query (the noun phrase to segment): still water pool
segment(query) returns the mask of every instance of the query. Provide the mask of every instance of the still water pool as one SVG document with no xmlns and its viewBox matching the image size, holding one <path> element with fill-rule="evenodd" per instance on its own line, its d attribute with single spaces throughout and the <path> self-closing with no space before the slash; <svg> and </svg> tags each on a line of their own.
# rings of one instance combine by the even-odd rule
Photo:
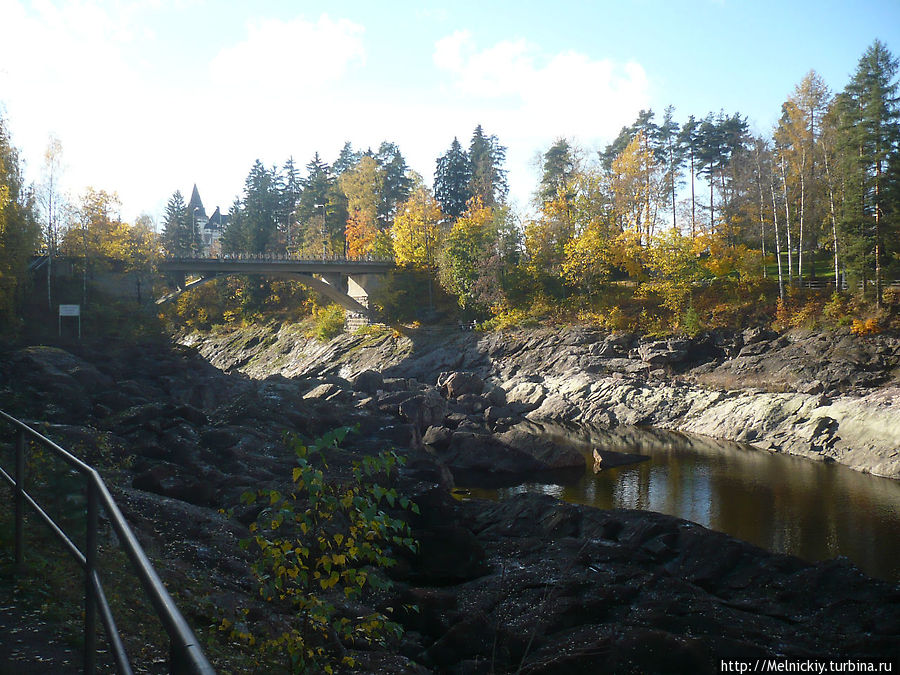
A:
<svg viewBox="0 0 900 675">
<path fill-rule="evenodd" d="M 866 475 L 842 466 L 771 453 L 728 442 L 651 429 L 622 428 L 614 430 L 535 425 L 531 429 L 584 452 L 588 469 L 579 481 L 566 485 L 528 483 L 500 489 L 470 489 L 472 496 L 499 499 L 527 491 L 550 494 L 568 502 L 603 508 L 622 508 L 656 511 L 687 519 L 773 551 L 791 554 L 813 562 L 845 555 L 867 574 L 900 583 L 900 481 Z M 645 454 L 650 460 L 592 473 L 591 449 Z"/>
</svg>

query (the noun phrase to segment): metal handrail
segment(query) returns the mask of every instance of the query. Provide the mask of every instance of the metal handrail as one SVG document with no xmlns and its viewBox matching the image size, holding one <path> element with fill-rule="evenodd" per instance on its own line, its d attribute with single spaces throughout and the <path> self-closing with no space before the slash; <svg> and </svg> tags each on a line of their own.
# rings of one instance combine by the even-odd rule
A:
<svg viewBox="0 0 900 675">
<path fill-rule="evenodd" d="M 24 548 L 24 507 L 28 503 L 85 571 L 85 638 L 84 673 L 94 673 L 96 666 L 96 615 L 98 609 L 119 673 L 128 674 L 133 672 L 96 570 L 97 550 L 98 508 L 103 508 L 122 548 L 130 560 L 170 640 L 169 666 L 171 674 L 214 675 L 215 671 L 203 653 L 194 634 L 172 599 L 123 516 L 104 482 L 96 470 L 16 418 L 0 410 L 0 418 L 16 428 L 15 459 L 15 475 L 11 476 L 0 466 L 0 476 L 13 488 L 15 495 L 15 559 L 17 571 L 22 568 Z M 26 438 L 31 438 L 50 450 L 85 477 L 87 492 L 87 533 L 85 551 L 81 552 L 66 534 L 24 489 Z"/>
</svg>

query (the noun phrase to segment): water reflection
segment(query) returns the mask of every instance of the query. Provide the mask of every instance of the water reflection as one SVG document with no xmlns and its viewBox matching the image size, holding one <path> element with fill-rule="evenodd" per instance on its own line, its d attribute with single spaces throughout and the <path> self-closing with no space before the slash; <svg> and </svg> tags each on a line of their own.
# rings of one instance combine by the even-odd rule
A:
<svg viewBox="0 0 900 675">
<path fill-rule="evenodd" d="M 524 491 L 539 491 L 572 502 L 603 508 L 624 508 L 656 511 L 682 517 L 774 551 L 788 553 L 810 560 L 821 560 L 846 555 L 868 574 L 900 582 L 900 482 L 866 475 L 843 467 L 755 450 L 742 445 L 657 430 L 626 428 L 613 430 L 536 425 L 532 428 L 583 451 L 589 464 L 591 448 L 649 455 L 650 461 L 604 470 L 595 475 L 588 470 L 579 482 L 565 486 L 529 484 L 497 490 L 472 489 L 472 495 L 500 499 Z"/>
</svg>

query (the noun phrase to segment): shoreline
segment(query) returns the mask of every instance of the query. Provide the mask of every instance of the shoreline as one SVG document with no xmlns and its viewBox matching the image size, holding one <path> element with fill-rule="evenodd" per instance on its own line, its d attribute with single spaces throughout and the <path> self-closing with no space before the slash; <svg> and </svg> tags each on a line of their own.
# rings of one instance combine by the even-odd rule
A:
<svg viewBox="0 0 900 675">
<path fill-rule="evenodd" d="M 900 480 L 900 340 L 889 336 L 864 339 L 842 334 L 770 335 L 753 330 L 732 336 L 705 336 L 698 339 L 648 340 L 629 335 L 609 335 L 587 328 L 517 330 L 483 335 L 450 331 L 411 331 L 399 337 L 386 330 L 379 334 L 343 335 L 324 345 L 302 336 L 296 326 L 286 325 L 273 332 L 263 327 L 178 335 L 177 343 L 194 348 L 211 363 L 226 372 L 238 371 L 258 380 L 276 374 L 291 378 L 333 376 L 349 379 L 368 369 L 433 385 L 442 372 L 472 372 L 505 393 L 506 404 L 526 419 L 584 424 L 651 426 L 748 444 L 762 450 L 792 454 L 818 461 L 835 461 L 861 472 Z M 856 362 L 822 364 L 823 357 L 843 353 L 853 348 Z M 720 388 L 710 384 L 743 380 L 756 386 Z M 759 388 L 760 380 L 766 380 L 769 391 Z"/>
</svg>

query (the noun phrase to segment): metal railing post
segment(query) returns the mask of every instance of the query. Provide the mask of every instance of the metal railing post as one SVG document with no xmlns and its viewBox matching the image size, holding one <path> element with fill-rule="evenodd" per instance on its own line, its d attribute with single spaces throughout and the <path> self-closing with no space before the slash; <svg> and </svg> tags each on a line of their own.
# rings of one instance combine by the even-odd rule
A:
<svg viewBox="0 0 900 675">
<path fill-rule="evenodd" d="M 95 672 L 96 664 L 96 603 L 94 595 L 93 578 L 96 569 L 97 553 L 98 503 L 96 489 L 92 475 L 87 474 L 87 487 L 85 573 L 85 607 L 84 630 L 84 673 L 91 675 Z"/>
<path fill-rule="evenodd" d="M 24 494 L 25 466 L 25 433 L 22 429 L 16 433 L 15 454 L 15 481 L 16 485 L 15 492 L 15 563 L 16 573 L 21 573 L 23 569 L 24 551 L 24 509 L 25 505 Z"/>
</svg>

